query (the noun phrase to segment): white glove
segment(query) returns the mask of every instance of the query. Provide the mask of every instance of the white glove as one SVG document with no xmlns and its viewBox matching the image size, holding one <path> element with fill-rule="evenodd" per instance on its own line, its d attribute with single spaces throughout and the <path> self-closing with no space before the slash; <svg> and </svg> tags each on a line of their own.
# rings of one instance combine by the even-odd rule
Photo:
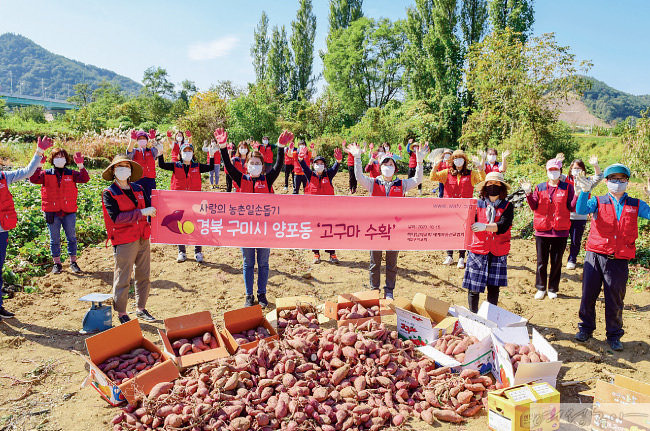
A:
<svg viewBox="0 0 650 431">
<path fill-rule="evenodd" d="M 473 232 L 481 232 L 486 230 L 488 224 L 477 222 L 473 224 L 472 224 L 471 228 Z"/>
<path fill-rule="evenodd" d="M 215 156 L 214 155 L 218 150 L 217 145 L 215 144 L 210 144 L 210 145 L 208 148 L 208 155 L 211 157 Z"/>
<path fill-rule="evenodd" d="M 577 176 L 574 179 L 574 183 L 576 191 L 583 192 L 590 192 L 593 186 L 591 180 L 582 174 Z"/>
<path fill-rule="evenodd" d="M 429 150 L 428 143 L 420 148 L 416 152 L 416 159 L 418 163 L 422 162 L 425 158 L 429 152 Z"/>
<path fill-rule="evenodd" d="M 596 155 L 592 155 L 589 160 L 589 164 L 593 166 L 598 165 L 598 157 Z"/>
<path fill-rule="evenodd" d="M 158 155 L 162 155 L 164 150 L 163 144 L 160 142 L 158 142 L 152 147 L 156 148 Z"/>
<path fill-rule="evenodd" d="M 151 216 L 152 217 L 156 215 L 156 209 L 153 207 L 148 207 L 140 210 L 142 215 L 147 217 Z"/>
<path fill-rule="evenodd" d="M 482 166 L 481 160 L 480 160 L 478 156 L 472 156 L 472 158 L 471 159 L 476 168 L 480 170 Z"/>
<path fill-rule="evenodd" d="M 348 153 L 355 157 L 355 158 L 360 156 L 363 152 L 362 148 L 360 146 L 353 144 L 352 144 L 348 146 Z"/>
<path fill-rule="evenodd" d="M 521 185 L 521 187 L 524 191 L 526 194 L 530 194 L 532 191 L 532 186 L 530 182 L 528 181 L 522 181 L 520 185 Z"/>
</svg>

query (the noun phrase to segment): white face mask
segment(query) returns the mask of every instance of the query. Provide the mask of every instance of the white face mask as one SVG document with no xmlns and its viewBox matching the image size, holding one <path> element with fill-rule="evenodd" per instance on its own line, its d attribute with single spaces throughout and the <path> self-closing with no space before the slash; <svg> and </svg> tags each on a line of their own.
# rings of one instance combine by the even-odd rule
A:
<svg viewBox="0 0 650 431">
<path fill-rule="evenodd" d="M 464 165 L 465 161 L 463 158 L 455 158 L 453 162 L 456 167 L 456 168 L 460 168 Z"/>
<path fill-rule="evenodd" d="M 248 171 L 251 176 L 258 176 L 261 174 L 262 170 L 262 165 L 258 164 L 256 164 L 254 165 L 249 163 L 248 166 Z"/>
<path fill-rule="evenodd" d="M 321 164 L 317 164 L 315 165 L 314 166 L 314 170 L 317 174 L 321 174 L 324 171 L 325 167 L 325 166 Z"/>
<path fill-rule="evenodd" d="M 114 170 L 114 175 L 118 180 L 122 181 L 126 181 L 131 175 L 131 168 L 129 167 L 116 167 Z"/>
<path fill-rule="evenodd" d="M 391 178 L 393 176 L 395 169 L 394 167 L 386 164 L 381 166 L 381 172 L 383 176 L 387 178 Z"/>
<path fill-rule="evenodd" d="M 191 151 L 184 151 L 182 154 L 182 159 L 187 162 L 191 161 L 193 157 L 193 152 Z"/>
<path fill-rule="evenodd" d="M 449 160 L 449 159 L 451 155 L 450 154 L 446 154 L 443 156 L 443 160 L 445 161 Z"/>
<path fill-rule="evenodd" d="M 263 141 L 262 141 L 264 145 L 268 145 L 268 141 L 269 143 L 268 139 L 263 139 Z"/>
<path fill-rule="evenodd" d="M 572 169 L 571 174 L 575 177 L 579 175 L 583 172 L 581 169 Z"/>
<path fill-rule="evenodd" d="M 554 181 L 560 178 L 560 171 L 555 170 L 553 171 L 547 171 L 547 175 L 549 180 Z"/>
<path fill-rule="evenodd" d="M 177 142 L 181 142 L 183 141 L 183 137 L 181 136 L 177 136 L 176 139 Z"/>
<path fill-rule="evenodd" d="M 299 144 L 299 149 L 301 149 L 301 150 L 307 146 L 303 144 L 301 144 L 300 146 Z"/>
<path fill-rule="evenodd" d="M 628 183 L 613 183 L 609 181 L 607 181 L 607 187 L 609 192 L 614 194 L 621 193 L 625 191 Z"/>
<path fill-rule="evenodd" d="M 146 147 L 147 143 L 147 140 L 138 140 L 138 145 L 141 149 L 142 148 Z"/>
<path fill-rule="evenodd" d="M 248 151 L 246 148 L 239 148 L 239 154 L 244 155 L 246 155 Z"/>
<path fill-rule="evenodd" d="M 66 164 L 66 159 L 62 157 L 58 157 L 53 159 L 53 165 L 57 168 L 63 168 Z"/>
<path fill-rule="evenodd" d="M 495 154 L 491 154 L 487 156 L 487 159 L 488 163 L 493 164 L 496 162 L 497 156 Z"/>
</svg>

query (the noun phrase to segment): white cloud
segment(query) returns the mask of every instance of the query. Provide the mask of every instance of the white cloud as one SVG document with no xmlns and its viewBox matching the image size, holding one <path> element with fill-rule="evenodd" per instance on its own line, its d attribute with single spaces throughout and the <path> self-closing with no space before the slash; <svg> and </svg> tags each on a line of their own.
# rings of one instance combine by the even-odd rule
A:
<svg viewBox="0 0 650 431">
<path fill-rule="evenodd" d="M 228 55 L 231 50 L 238 44 L 239 40 L 236 36 L 225 36 L 221 38 L 207 42 L 198 42 L 193 44 L 188 47 L 188 55 L 189 59 L 198 61 L 214 59 Z"/>
</svg>

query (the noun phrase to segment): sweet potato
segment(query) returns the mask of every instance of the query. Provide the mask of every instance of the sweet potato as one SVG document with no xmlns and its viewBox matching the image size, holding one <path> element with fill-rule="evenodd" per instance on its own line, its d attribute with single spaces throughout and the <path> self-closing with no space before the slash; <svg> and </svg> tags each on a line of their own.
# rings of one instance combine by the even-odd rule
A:
<svg viewBox="0 0 650 431">
<path fill-rule="evenodd" d="M 450 410 L 439 410 L 437 409 L 432 412 L 435 418 L 441 421 L 455 423 L 462 423 L 465 419 L 461 416 L 455 412 Z"/>
<path fill-rule="evenodd" d="M 174 382 L 162 382 L 155 385 L 151 390 L 149 394 L 149 399 L 152 400 L 158 399 L 157 398 L 162 395 L 167 394 L 171 391 L 174 386 Z"/>
</svg>

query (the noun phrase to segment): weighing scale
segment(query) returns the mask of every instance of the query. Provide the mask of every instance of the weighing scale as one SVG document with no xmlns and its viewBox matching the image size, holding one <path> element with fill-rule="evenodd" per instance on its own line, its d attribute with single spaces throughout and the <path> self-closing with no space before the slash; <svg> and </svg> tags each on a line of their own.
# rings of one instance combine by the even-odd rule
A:
<svg viewBox="0 0 650 431">
<path fill-rule="evenodd" d="M 97 333 L 112 328 L 112 311 L 110 305 L 103 305 L 102 303 L 114 297 L 110 294 L 93 293 L 85 296 L 79 299 L 80 301 L 91 302 L 91 308 L 86 313 L 83 320 L 82 328 L 79 332 L 82 334 Z"/>
</svg>

